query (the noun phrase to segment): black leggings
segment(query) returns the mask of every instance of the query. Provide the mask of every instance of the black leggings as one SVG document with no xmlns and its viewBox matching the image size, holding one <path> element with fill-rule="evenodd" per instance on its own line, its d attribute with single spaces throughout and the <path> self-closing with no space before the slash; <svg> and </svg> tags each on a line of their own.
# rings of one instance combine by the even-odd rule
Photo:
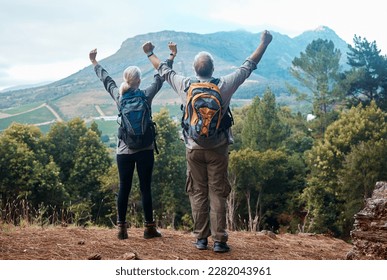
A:
<svg viewBox="0 0 387 280">
<path fill-rule="evenodd" d="M 118 216 L 118 222 L 125 222 L 128 205 L 129 195 L 131 190 L 134 171 L 136 165 L 137 173 L 139 178 L 143 209 L 146 222 L 153 222 L 153 211 L 151 189 L 151 183 L 154 161 L 154 155 L 153 150 L 144 150 L 146 151 L 141 151 L 134 154 L 117 154 L 117 163 L 120 181 L 119 186 L 119 191 L 117 200 Z"/>
</svg>

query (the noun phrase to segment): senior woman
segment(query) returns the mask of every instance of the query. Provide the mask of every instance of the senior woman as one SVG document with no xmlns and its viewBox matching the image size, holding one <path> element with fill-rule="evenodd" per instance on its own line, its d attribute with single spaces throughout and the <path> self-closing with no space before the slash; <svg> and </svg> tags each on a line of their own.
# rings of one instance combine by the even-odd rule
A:
<svg viewBox="0 0 387 280">
<path fill-rule="evenodd" d="M 117 215 L 118 239 L 128 239 L 127 227 L 128 228 L 126 217 L 129 197 L 132 186 L 132 181 L 135 167 L 137 172 L 139 178 L 141 195 L 145 221 L 144 238 L 162 237 L 161 233 L 157 230 L 153 215 L 153 211 L 151 187 L 151 181 L 154 163 L 154 145 L 153 143 L 146 147 L 138 149 L 129 148 L 122 139 L 118 139 L 116 151 L 116 155 L 119 177 L 119 189 L 117 201 Z M 119 106 L 120 100 L 125 93 L 132 91 L 141 91 L 145 96 L 150 107 L 153 99 L 162 87 L 164 80 L 159 74 L 154 75 L 152 83 L 143 89 L 140 89 L 141 79 L 141 70 L 136 66 L 130 66 L 125 69 L 123 73 L 123 81 L 118 89 L 115 81 L 111 78 L 106 70 L 96 61 L 97 49 L 93 49 L 89 54 L 89 58 L 94 67 L 95 73 L 102 82 L 106 90 L 117 104 Z M 176 53 L 170 55 L 166 62 L 172 67 L 173 61 Z"/>
</svg>

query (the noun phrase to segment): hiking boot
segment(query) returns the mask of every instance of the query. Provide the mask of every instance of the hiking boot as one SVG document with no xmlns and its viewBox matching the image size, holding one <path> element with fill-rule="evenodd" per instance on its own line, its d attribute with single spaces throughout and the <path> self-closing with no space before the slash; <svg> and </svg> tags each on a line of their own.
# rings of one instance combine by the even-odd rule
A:
<svg viewBox="0 0 387 280">
<path fill-rule="evenodd" d="M 208 240 L 207 238 L 203 238 L 201 239 L 197 239 L 196 243 L 195 244 L 196 248 L 200 250 L 204 250 L 208 249 Z"/>
<path fill-rule="evenodd" d="M 226 242 L 219 242 L 218 241 L 214 242 L 214 244 L 213 251 L 218 253 L 222 253 L 230 251 L 230 247 L 228 246 Z"/>
<path fill-rule="evenodd" d="M 117 235 L 118 239 L 122 240 L 124 239 L 128 239 L 127 227 L 127 223 L 125 222 L 119 222 L 117 223 L 118 229 L 118 233 Z"/>
<path fill-rule="evenodd" d="M 155 222 L 145 222 L 144 238 L 147 239 L 158 237 L 159 237 L 163 236 L 161 234 L 156 228 Z"/>
</svg>

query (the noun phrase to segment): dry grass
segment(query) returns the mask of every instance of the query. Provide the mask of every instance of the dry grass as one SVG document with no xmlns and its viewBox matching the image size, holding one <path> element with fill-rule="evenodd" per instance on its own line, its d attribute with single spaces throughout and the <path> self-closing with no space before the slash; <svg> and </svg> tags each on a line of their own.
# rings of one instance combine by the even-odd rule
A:
<svg viewBox="0 0 387 280">
<path fill-rule="evenodd" d="M 5 260 L 74 260 L 97 259 L 109 260 L 122 259 L 165 260 L 339 260 L 345 259 L 347 253 L 351 250 L 352 246 L 344 241 L 323 235 L 300 234 L 296 235 L 290 234 L 282 234 L 278 235 L 261 233 L 239 232 L 229 232 L 229 243 L 231 251 L 223 254 L 215 253 L 211 250 L 212 242 L 209 242 L 210 248 L 205 251 L 199 251 L 193 246 L 194 236 L 189 232 L 160 229 L 164 237 L 146 240 L 142 237 L 143 229 L 135 228 L 129 228 L 129 239 L 120 241 L 116 237 L 116 229 L 101 228 L 61 227 L 50 227 L 42 228 L 33 226 L 21 227 L 15 227 L 8 225 L 0 225 L 0 259 Z"/>
</svg>

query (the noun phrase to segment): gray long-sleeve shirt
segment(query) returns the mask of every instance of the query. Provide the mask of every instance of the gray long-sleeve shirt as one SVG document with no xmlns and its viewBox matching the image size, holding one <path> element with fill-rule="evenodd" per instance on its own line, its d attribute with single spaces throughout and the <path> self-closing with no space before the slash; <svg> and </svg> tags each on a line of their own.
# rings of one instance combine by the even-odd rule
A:
<svg viewBox="0 0 387 280">
<path fill-rule="evenodd" d="M 248 58 L 244 63 L 230 74 L 220 77 L 218 85 L 222 98 L 224 112 L 226 112 L 230 104 L 232 95 L 234 94 L 240 85 L 244 83 L 244 82 L 257 67 L 257 63 Z M 190 77 L 179 75 L 164 62 L 161 62 L 158 71 L 159 75 L 165 79 L 179 96 L 181 100 L 182 104 L 186 104 L 187 94 L 185 90 L 189 85 L 190 81 Z M 229 129 L 228 137 L 222 135 L 218 144 L 217 147 L 228 143 L 232 143 L 233 141 L 231 129 Z M 188 137 L 185 142 L 187 149 L 204 149 L 197 144 L 194 140 Z M 195 77 L 201 82 L 209 82 L 212 78 Z"/>
</svg>

